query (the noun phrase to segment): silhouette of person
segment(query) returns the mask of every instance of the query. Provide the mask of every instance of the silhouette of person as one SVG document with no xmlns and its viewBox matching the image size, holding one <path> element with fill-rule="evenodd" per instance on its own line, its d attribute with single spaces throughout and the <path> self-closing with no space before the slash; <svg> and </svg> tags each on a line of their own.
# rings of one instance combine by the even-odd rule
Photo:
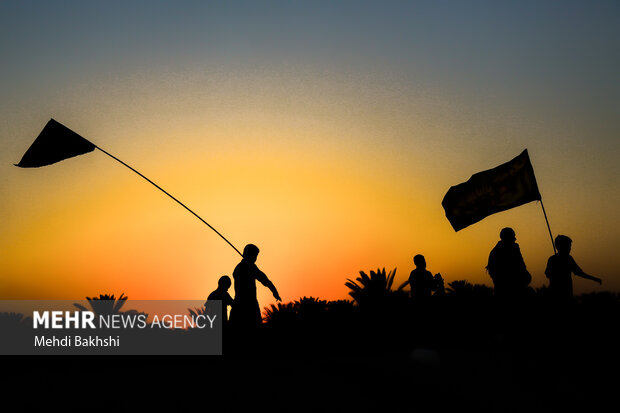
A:
<svg viewBox="0 0 620 413">
<path fill-rule="evenodd" d="M 573 297 L 573 287 L 571 273 L 583 278 L 591 280 L 601 284 L 602 279 L 587 274 L 578 266 L 573 258 L 570 254 L 572 245 L 572 241 L 568 236 L 562 235 L 558 235 L 555 239 L 555 245 L 558 252 L 549 258 L 545 272 L 546 275 L 549 280 L 549 288 L 550 292 L 555 298 L 566 299 Z"/>
<path fill-rule="evenodd" d="M 418 255 L 414 256 L 413 261 L 416 267 L 410 274 L 409 279 L 402 284 L 398 289 L 401 290 L 408 284 L 410 285 L 412 298 L 427 298 L 431 296 L 433 291 L 438 291 L 440 285 L 443 286 L 443 280 L 440 274 L 436 274 L 434 278 L 432 273 L 426 269 L 426 265 L 425 257 L 419 253 Z"/>
<path fill-rule="evenodd" d="M 500 232 L 500 240 L 497 244 L 491 251 L 489 255 L 488 264 L 486 268 L 493 282 L 495 295 L 499 297 L 510 297 L 519 296 L 525 294 L 528 286 L 531 281 L 531 276 L 527 270 L 519 246 L 516 242 L 516 236 L 513 228 L 505 227 Z"/>
<path fill-rule="evenodd" d="M 228 319 L 228 306 L 234 306 L 234 301 L 228 292 L 228 291 L 232 284 L 230 277 L 224 274 L 218 281 L 218 285 L 217 289 L 210 293 L 205 304 L 206 307 L 208 307 L 210 301 L 218 300 L 222 302 L 222 318 L 224 323 L 227 323 Z"/>
<path fill-rule="evenodd" d="M 266 287 L 270 289 L 274 297 L 278 301 L 282 301 L 276 288 L 264 273 L 255 265 L 259 251 L 258 247 L 252 244 L 247 244 L 244 249 L 242 261 L 235 268 L 233 272 L 235 295 L 235 304 L 232 308 L 231 313 L 231 323 L 238 328 L 247 329 L 254 327 L 262 323 L 261 313 L 256 294 L 256 281 L 258 281 Z"/>
</svg>

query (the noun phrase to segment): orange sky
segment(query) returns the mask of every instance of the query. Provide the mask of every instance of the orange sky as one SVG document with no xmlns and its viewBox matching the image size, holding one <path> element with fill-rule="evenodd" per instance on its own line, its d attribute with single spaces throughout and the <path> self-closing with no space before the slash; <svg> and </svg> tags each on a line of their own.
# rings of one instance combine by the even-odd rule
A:
<svg viewBox="0 0 620 413">
<path fill-rule="evenodd" d="M 620 240 L 618 142 L 617 90 L 596 83 L 610 74 L 602 68 L 616 57 L 595 34 L 566 55 L 550 55 L 554 43 L 540 30 L 537 44 L 527 31 L 505 34 L 512 48 L 506 52 L 485 29 L 467 36 L 445 38 L 432 37 L 436 26 L 425 27 L 430 37 L 414 36 L 395 11 L 385 18 L 385 31 L 377 31 L 377 42 L 401 27 L 410 44 L 397 50 L 349 39 L 345 33 L 331 32 L 332 45 L 314 37 L 294 38 L 263 43 L 251 35 L 225 38 L 239 47 L 227 48 L 188 42 L 148 49 L 146 36 L 137 35 L 126 47 L 96 38 L 107 46 L 94 51 L 78 42 L 79 53 L 58 49 L 62 63 L 53 54 L 41 53 L 43 38 L 26 39 L 15 25 L 13 42 L 5 47 L 11 63 L 0 76 L 4 93 L 0 101 L 0 194 L 3 198 L 0 227 L 0 299 L 75 299 L 102 293 L 124 293 L 132 299 L 204 299 L 216 286 L 220 275 L 231 274 L 240 257 L 207 227 L 132 172 L 98 152 L 30 171 L 13 167 L 51 116 L 141 171 L 195 211 L 240 249 L 250 241 L 262 248 L 257 264 L 276 284 L 285 302 L 309 295 L 329 299 L 347 298 L 346 279 L 378 267 L 397 268 L 396 285 L 408 278 L 414 254 L 425 254 L 431 272 L 441 272 L 447 282 L 458 279 L 489 284 L 484 265 L 502 227 L 512 225 L 536 287 L 545 284 L 544 267 L 552 248 L 540 206 L 534 203 L 495 215 L 455 234 L 445 216 L 440 202 L 449 187 L 467 180 L 471 174 L 504 163 L 528 148 L 554 234 L 562 233 L 573 237 L 573 256 L 585 271 L 604 279 L 602 287 L 584 280 L 575 280 L 575 291 L 620 290 L 620 260 L 615 250 Z M 574 65 L 594 50 L 601 54 L 587 70 Z M 451 52 L 463 47 L 478 55 L 478 60 L 457 59 Z M 477 17 L 449 14 L 456 24 L 475 24 Z M 514 53 L 531 63 L 517 70 L 511 64 Z M 261 306 L 274 302 L 265 288 L 258 293 Z M 601 16 L 581 13 L 570 18 L 596 20 Z M 176 44 L 174 34 L 163 30 L 158 34 Z M 266 31 L 265 39 L 277 39 L 276 34 Z M 443 43 L 434 49 L 432 38 Z M 49 71 L 37 69 L 44 62 Z"/>
</svg>

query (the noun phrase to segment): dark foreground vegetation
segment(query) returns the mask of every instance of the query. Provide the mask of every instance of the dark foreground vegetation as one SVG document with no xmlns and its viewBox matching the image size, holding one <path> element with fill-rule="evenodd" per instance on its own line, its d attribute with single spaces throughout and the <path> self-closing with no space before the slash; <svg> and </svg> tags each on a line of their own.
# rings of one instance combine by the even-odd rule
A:
<svg viewBox="0 0 620 413">
<path fill-rule="evenodd" d="M 607 292 L 585 294 L 567 302 L 552 301 L 545 289 L 532 290 L 519 300 L 499 301 L 489 287 L 458 281 L 447 284 L 445 291 L 422 301 L 413 301 L 405 292 L 392 290 L 390 276 L 383 269 L 353 282 L 358 288 L 350 286 L 352 300 L 326 301 L 307 296 L 286 304 L 272 305 L 264 311 L 264 324 L 252 333 L 236 333 L 232 328 L 225 331 L 223 356 L 154 357 L 26 357 L 4 358 L 10 378 L 6 393 L 31 388 L 38 396 L 18 400 L 23 405 L 52 402 L 58 405 L 77 403 L 83 408 L 169 408 L 177 410 L 184 406 L 214 411 L 458 411 L 503 412 L 606 411 L 615 404 L 620 363 L 620 295 Z"/>
</svg>

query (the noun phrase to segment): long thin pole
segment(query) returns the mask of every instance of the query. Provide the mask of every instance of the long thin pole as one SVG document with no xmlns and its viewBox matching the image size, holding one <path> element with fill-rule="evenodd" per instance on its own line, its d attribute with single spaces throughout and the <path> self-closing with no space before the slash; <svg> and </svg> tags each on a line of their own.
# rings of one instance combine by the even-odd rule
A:
<svg viewBox="0 0 620 413">
<path fill-rule="evenodd" d="M 554 256 L 557 253 L 554 241 L 547 216 L 547 215 L 541 198 L 540 202 L 545 219 L 547 225 L 553 248 L 554 252 Z"/>
<path fill-rule="evenodd" d="M 99 147 L 95 145 L 95 148 L 117 161 L 137 174 L 153 185 L 158 189 L 167 195 L 191 213 L 210 228 L 232 247 L 240 256 L 244 255 L 218 231 L 198 215 L 193 211 L 169 193 L 141 173 L 135 169 L 111 154 Z"/>
</svg>

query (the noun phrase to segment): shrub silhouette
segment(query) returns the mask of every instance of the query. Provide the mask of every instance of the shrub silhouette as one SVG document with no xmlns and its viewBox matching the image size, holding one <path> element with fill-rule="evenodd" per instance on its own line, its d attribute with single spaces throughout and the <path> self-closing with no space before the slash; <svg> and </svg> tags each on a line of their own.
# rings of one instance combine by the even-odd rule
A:
<svg viewBox="0 0 620 413">
<path fill-rule="evenodd" d="M 191 309 L 192 308 L 188 308 L 188 311 L 192 319 L 196 319 L 199 316 L 206 316 L 208 313 L 205 305 L 203 307 Z"/>
<path fill-rule="evenodd" d="M 487 298 L 493 296 L 493 289 L 485 285 L 477 284 L 472 284 L 465 280 L 456 280 L 448 283 L 448 287 L 446 291 L 449 295 L 456 296 L 464 298 Z"/>
<path fill-rule="evenodd" d="M 117 299 L 115 298 L 114 294 L 110 295 L 106 294 L 100 294 L 99 297 L 86 297 L 91 307 L 93 312 L 98 315 L 103 315 L 118 314 L 125 303 L 128 297 L 123 294 Z M 78 303 L 74 303 L 74 306 L 82 311 L 89 311 L 87 308 Z"/>
<path fill-rule="evenodd" d="M 266 307 L 264 311 L 264 322 L 271 325 L 282 326 L 280 325 L 288 326 L 292 326 L 295 322 L 297 318 L 297 310 L 293 302 L 285 303 L 281 303 L 273 304 L 269 307 Z"/>
<path fill-rule="evenodd" d="M 325 318 L 327 309 L 327 301 L 323 300 L 313 297 L 307 297 L 305 296 L 295 302 L 295 305 L 297 312 L 300 321 L 313 322 L 320 321 L 320 319 Z"/>
<path fill-rule="evenodd" d="M 32 318 L 28 317 L 21 313 L 11 312 L 0 312 L 0 327 L 4 329 L 9 328 L 19 327 L 23 327 L 29 325 L 31 326 Z"/>
<path fill-rule="evenodd" d="M 357 304 L 361 307 L 370 305 L 374 306 L 383 304 L 390 295 L 394 293 L 391 289 L 397 268 L 386 274 L 385 266 L 383 269 L 377 269 L 377 271 L 371 271 L 369 276 L 364 271 L 360 271 L 360 276 L 354 281 L 348 278 L 345 284 L 350 290 L 349 294 Z"/>
<path fill-rule="evenodd" d="M 580 295 L 576 298 L 577 302 L 584 306 L 602 308 L 611 308 L 613 307 L 618 308 L 618 305 L 620 305 L 620 294 L 611 292 L 594 292 L 590 293 L 585 293 Z"/>
<path fill-rule="evenodd" d="M 316 323 L 326 318 L 328 306 L 328 302 L 314 297 L 308 297 L 304 296 L 298 300 L 284 304 L 282 303 L 272 304 L 272 306 L 264 308 L 265 322 L 271 324 L 286 325 L 290 325 L 294 323 Z"/>
<path fill-rule="evenodd" d="M 351 317 L 353 314 L 355 309 L 353 301 L 347 300 L 335 300 L 327 302 L 327 312 L 331 319 L 341 319 Z"/>
<path fill-rule="evenodd" d="M 1 312 L 0 314 L 0 318 L 2 322 L 18 324 L 24 321 L 25 321 L 25 319 L 24 314 L 13 312 Z"/>
</svg>

